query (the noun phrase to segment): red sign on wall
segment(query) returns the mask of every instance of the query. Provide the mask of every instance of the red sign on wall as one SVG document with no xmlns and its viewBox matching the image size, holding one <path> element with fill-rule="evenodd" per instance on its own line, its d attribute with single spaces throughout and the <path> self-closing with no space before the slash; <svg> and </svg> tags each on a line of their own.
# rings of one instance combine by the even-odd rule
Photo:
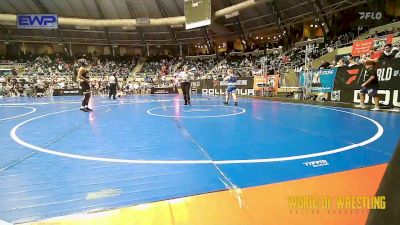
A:
<svg viewBox="0 0 400 225">
<path fill-rule="evenodd" d="M 356 41 L 353 43 L 352 52 L 352 56 L 360 56 L 364 54 L 369 53 L 372 47 L 373 49 L 375 46 L 378 50 L 382 49 L 385 44 L 392 43 L 393 37 L 393 35 L 389 35 L 387 36 L 376 38 L 371 38 L 366 40 Z"/>
</svg>

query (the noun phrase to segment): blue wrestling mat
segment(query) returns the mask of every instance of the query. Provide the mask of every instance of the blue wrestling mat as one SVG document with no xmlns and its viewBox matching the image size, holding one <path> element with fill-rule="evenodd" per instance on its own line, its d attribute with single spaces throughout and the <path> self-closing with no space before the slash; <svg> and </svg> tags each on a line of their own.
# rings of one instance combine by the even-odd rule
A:
<svg viewBox="0 0 400 225">
<path fill-rule="evenodd" d="M 243 188 L 292 180 L 364 167 L 388 162 L 400 137 L 400 114 L 258 100 L 254 99 L 240 99 L 238 106 L 223 105 L 221 97 L 193 96 L 192 106 L 184 106 L 180 96 L 173 95 L 133 96 L 113 101 L 97 96 L 90 101 L 95 112 L 86 113 L 79 110 L 80 97 L 68 97 L 36 99 L 0 99 L 0 220 L 14 223 L 48 218 L 75 213 L 97 211 L 235 188 Z"/>
</svg>

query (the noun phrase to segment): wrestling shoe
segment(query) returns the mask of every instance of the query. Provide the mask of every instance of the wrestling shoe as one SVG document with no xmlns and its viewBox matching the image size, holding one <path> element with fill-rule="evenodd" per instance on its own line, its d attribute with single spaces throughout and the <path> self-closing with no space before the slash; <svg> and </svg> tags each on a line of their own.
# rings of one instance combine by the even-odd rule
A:
<svg viewBox="0 0 400 225">
<path fill-rule="evenodd" d="M 363 109 L 368 107 L 365 105 L 359 104 L 354 106 L 357 108 L 363 108 Z"/>
</svg>

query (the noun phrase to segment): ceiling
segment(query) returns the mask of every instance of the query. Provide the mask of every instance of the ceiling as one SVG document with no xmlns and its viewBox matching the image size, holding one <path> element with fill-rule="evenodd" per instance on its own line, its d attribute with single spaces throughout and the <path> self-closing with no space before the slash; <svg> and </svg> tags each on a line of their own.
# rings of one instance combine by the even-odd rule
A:
<svg viewBox="0 0 400 225">
<path fill-rule="evenodd" d="M 60 26 L 58 31 L 28 30 L 17 30 L 15 26 L 10 24 L 0 25 L 0 40 L 46 42 L 56 42 L 92 44 L 141 45 L 145 44 L 154 45 L 173 45 L 179 43 L 192 43 L 206 40 L 206 32 L 211 40 L 221 38 L 226 39 L 239 37 L 244 38 L 252 34 L 274 35 L 281 32 L 284 27 L 303 22 L 319 15 L 328 15 L 338 11 L 366 3 L 367 0 L 276 0 L 271 2 L 260 1 L 257 6 L 240 11 L 239 17 L 227 19 L 223 17 L 216 20 L 213 25 L 203 29 L 186 30 L 182 27 L 159 26 L 155 27 L 140 27 L 130 30 L 125 30 L 121 28 L 93 28 L 85 29 L 69 26 Z M 184 0 L 0 0 L 0 13 L 14 14 L 37 13 L 53 13 L 61 17 L 66 17 L 96 19 L 123 19 L 175 17 L 184 15 Z M 243 2 L 245 0 L 212 0 L 212 12 L 221 9 Z M 279 17 L 282 22 L 278 24 Z"/>
</svg>

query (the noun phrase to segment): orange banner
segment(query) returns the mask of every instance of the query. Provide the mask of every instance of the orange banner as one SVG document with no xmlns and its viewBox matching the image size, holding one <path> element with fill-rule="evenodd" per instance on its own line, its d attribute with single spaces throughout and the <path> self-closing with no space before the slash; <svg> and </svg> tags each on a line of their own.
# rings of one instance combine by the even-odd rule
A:
<svg viewBox="0 0 400 225">
<path fill-rule="evenodd" d="M 263 87 L 267 87 L 266 86 L 267 81 L 266 76 L 260 75 L 256 76 L 254 76 L 254 80 L 253 89 L 256 91 L 262 90 Z"/>
<path fill-rule="evenodd" d="M 264 90 L 269 91 L 275 92 L 275 94 L 278 90 L 278 87 L 279 79 L 278 75 L 261 75 L 259 76 L 254 76 L 254 82 L 253 89 L 256 91 Z"/>
<path fill-rule="evenodd" d="M 279 79 L 279 75 L 267 75 L 267 84 L 269 89 L 267 89 L 273 92 L 276 93 L 278 92 Z"/>
</svg>

